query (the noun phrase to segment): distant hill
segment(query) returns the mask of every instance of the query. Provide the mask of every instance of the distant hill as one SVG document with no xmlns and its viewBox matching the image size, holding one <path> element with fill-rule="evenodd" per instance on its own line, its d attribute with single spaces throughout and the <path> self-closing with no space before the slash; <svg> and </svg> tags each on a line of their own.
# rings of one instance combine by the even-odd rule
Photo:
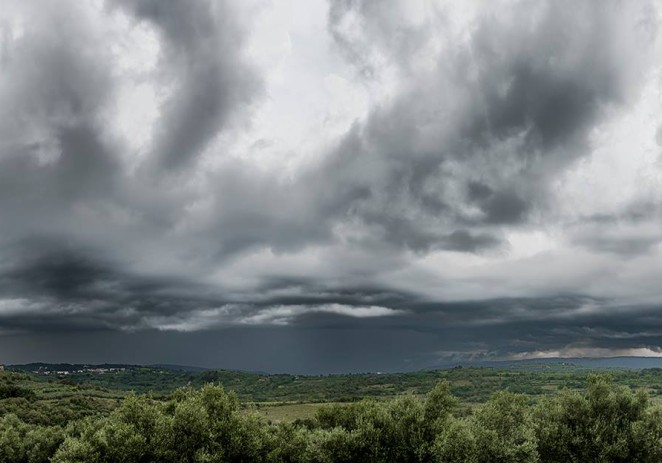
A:
<svg viewBox="0 0 662 463">
<path fill-rule="evenodd" d="M 441 380 L 449 381 L 454 394 L 465 403 L 482 403 L 499 390 L 526 394 L 532 397 L 540 397 L 562 388 L 580 390 L 586 386 L 588 375 L 594 372 L 609 371 L 616 383 L 634 388 L 644 388 L 654 397 L 662 397 L 662 363 L 659 359 L 641 358 L 615 358 L 611 359 L 542 359 L 505 362 L 488 362 L 460 365 L 444 368 L 396 373 L 371 373 L 336 375 L 311 375 L 265 374 L 228 370 L 207 370 L 178 365 L 74 364 L 54 364 L 38 363 L 8 366 L 8 370 L 27 372 L 31 379 L 42 384 L 56 384 L 63 387 L 77 384 L 94 395 L 115 395 L 133 391 L 139 393 L 151 393 L 163 398 L 181 386 L 197 388 L 209 383 L 218 384 L 237 393 L 240 400 L 250 402 L 349 402 L 368 397 L 391 397 L 402 393 L 420 395 L 427 393 Z"/>
<path fill-rule="evenodd" d="M 574 358 L 557 358 L 529 359 L 509 361 L 498 361 L 470 362 L 465 364 L 469 366 L 478 366 L 500 368 L 535 368 L 543 365 L 558 364 L 572 365 L 592 369 L 632 369 L 637 370 L 651 368 L 662 368 L 662 358 L 654 357 L 608 357 L 602 358 L 576 357 Z"/>
<path fill-rule="evenodd" d="M 608 358 L 552 358 L 494 361 L 469 361 L 447 362 L 441 363 L 427 369 L 425 371 L 445 370 L 458 367 L 490 368 L 520 370 L 535 370 L 559 367 L 574 367 L 578 369 L 602 370 L 619 369 L 639 370 L 654 368 L 662 368 L 662 358 L 650 357 L 610 357 Z M 242 373 L 260 376 L 273 376 L 273 373 L 236 370 L 213 369 L 187 365 L 164 364 L 138 365 L 113 363 L 91 364 L 50 363 L 37 362 L 35 363 L 6 365 L 6 369 L 10 370 L 37 373 L 47 373 L 102 372 L 107 371 L 149 369 L 166 371 L 176 373 L 199 373 L 219 371 Z M 327 376 L 344 376 L 335 374 Z M 367 372 L 363 374 L 371 374 Z"/>
<path fill-rule="evenodd" d="M 198 372 L 207 371 L 210 369 L 201 367 L 180 365 L 164 364 L 153 364 L 147 366 L 151 368 L 173 371 L 190 372 Z"/>
</svg>

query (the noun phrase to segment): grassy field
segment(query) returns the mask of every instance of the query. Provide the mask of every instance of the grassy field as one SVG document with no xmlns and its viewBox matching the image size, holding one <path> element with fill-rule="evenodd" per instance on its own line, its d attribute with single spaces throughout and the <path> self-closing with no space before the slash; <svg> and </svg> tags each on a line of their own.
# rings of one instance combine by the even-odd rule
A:
<svg viewBox="0 0 662 463">
<path fill-rule="evenodd" d="M 242 401 L 265 402 L 343 402 L 357 400 L 364 397 L 389 397 L 402 393 L 425 394 L 439 381 L 444 379 L 450 381 L 455 395 L 468 402 L 485 402 L 494 391 L 505 389 L 530 395 L 542 395 L 563 387 L 578 389 L 584 387 L 587 374 L 595 370 L 574 365 L 561 363 L 555 364 L 545 363 L 505 368 L 457 368 L 442 370 L 384 374 L 360 374 L 319 376 L 273 375 L 223 370 L 194 372 L 176 371 L 153 368 L 129 368 L 123 371 L 115 371 L 104 373 L 88 372 L 73 372 L 65 376 L 36 375 L 36 379 L 46 381 L 63 380 L 108 390 L 120 390 L 167 395 L 179 387 L 198 387 L 206 383 L 222 384 L 226 389 L 234 390 Z M 610 370 L 616 382 L 634 387 L 647 387 L 652 396 L 662 393 L 662 370 L 657 369 L 641 370 Z"/>
<path fill-rule="evenodd" d="M 386 399 L 402 394 L 425 395 L 441 380 L 449 381 L 453 394 L 460 399 L 460 407 L 468 412 L 473 407 L 488 400 L 498 390 L 526 394 L 532 402 L 545 395 L 551 394 L 562 388 L 582 390 L 586 387 L 587 376 L 595 370 L 562 363 L 508 368 L 456 368 L 444 370 L 389 374 L 360 374 L 325 376 L 269 375 L 224 370 L 191 372 L 152 368 L 132 368 L 101 373 L 92 371 L 74 372 L 64 375 L 9 372 L 0 372 L 0 415 L 12 412 L 32 423 L 62 423 L 87 416 L 103 415 L 112 411 L 123 397 L 132 392 L 149 393 L 156 399 L 163 399 L 179 387 L 199 387 L 206 383 L 222 384 L 226 390 L 234 390 L 247 408 L 253 408 L 274 422 L 312 418 L 322 404 L 351 402 L 365 398 Z M 616 384 L 645 389 L 655 401 L 662 401 L 662 369 L 632 370 L 614 370 L 609 372 Z M 16 388 L 23 393 L 2 394 L 2 384 Z"/>
</svg>

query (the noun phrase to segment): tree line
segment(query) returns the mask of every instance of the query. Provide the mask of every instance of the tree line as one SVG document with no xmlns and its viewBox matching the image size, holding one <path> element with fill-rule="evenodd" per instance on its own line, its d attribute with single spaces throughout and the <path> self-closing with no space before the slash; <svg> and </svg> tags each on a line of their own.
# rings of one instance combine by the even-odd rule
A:
<svg viewBox="0 0 662 463">
<path fill-rule="evenodd" d="M 0 417 L 0 461 L 6 463 L 117 463 L 171 463 L 202 463 L 249 462 L 281 463 L 402 462 L 477 463 L 662 462 L 662 407 L 652 404 L 645 392 L 614 385 L 607 376 L 590 376 L 585 392 L 564 390 L 533 403 L 526 395 L 502 391 L 468 414 L 457 414 L 457 400 L 451 393 L 449 383 L 441 382 L 423 398 L 405 394 L 389 400 L 371 399 L 349 404 L 332 404 L 321 408 L 314 419 L 285 423 L 270 423 L 256 412 L 243 409 L 234 393 L 212 384 L 196 389 L 179 389 L 166 400 L 155 400 L 145 395 L 131 395 L 107 416 L 74 420 L 63 426 L 48 426 L 26 423 L 11 412 Z"/>
</svg>

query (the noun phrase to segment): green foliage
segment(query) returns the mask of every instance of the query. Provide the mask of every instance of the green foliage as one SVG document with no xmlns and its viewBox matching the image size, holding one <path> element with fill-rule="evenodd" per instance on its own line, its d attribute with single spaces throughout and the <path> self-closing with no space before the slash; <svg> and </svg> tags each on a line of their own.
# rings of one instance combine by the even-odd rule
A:
<svg viewBox="0 0 662 463">
<path fill-rule="evenodd" d="M 33 399 L 37 396 L 32 390 L 18 386 L 18 385 L 8 382 L 6 383 L 0 383 L 0 400 L 10 398 L 18 398 Z"/>
<path fill-rule="evenodd" d="M 527 396 L 503 392 L 498 392 L 490 401 L 480 408 L 470 422 L 476 444 L 476 453 L 477 461 L 484 462 L 521 463 L 533 463 L 538 461 L 538 455 L 536 439 L 532 426 L 530 410 L 527 404 Z"/>
<path fill-rule="evenodd" d="M 407 393 L 390 399 L 368 399 L 347 404 L 333 404 L 320 408 L 315 418 L 297 424 L 268 422 L 253 409 L 243 408 L 237 396 L 217 385 L 179 389 L 166 399 L 129 394 L 111 412 L 71 419 L 65 427 L 31 423 L 12 413 L 0 414 L 0 462 L 5 463 L 172 463 L 348 463 L 352 462 L 451 463 L 532 463 L 583 462 L 615 463 L 634 462 L 650 463 L 662 461 L 662 408 L 652 405 L 646 393 L 618 385 L 607 376 L 590 376 L 585 391 L 564 390 L 537 401 L 526 395 L 505 391 L 495 393 L 488 401 L 467 411 L 459 408 L 449 382 L 441 381 L 424 397 Z M 0 402 L 23 400 L 28 407 L 40 398 L 33 400 L 11 397 Z"/>
<path fill-rule="evenodd" d="M 110 402 L 105 399 L 123 398 L 127 392 L 150 393 L 165 399 L 178 388 L 187 387 L 199 388 L 208 383 L 220 384 L 227 390 L 234 390 L 241 402 L 353 402 L 367 397 L 388 398 L 402 394 L 424 395 L 431 391 L 439 381 L 448 380 L 452 392 L 464 404 L 484 403 L 496 392 L 505 390 L 538 398 L 551 394 L 563 388 L 579 391 L 585 388 L 587 374 L 594 370 L 568 363 L 531 363 L 506 366 L 502 369 L 490 368 L 455 368 L 443 370 L 380 374 L 355 374 L 322 376 L 274 375 L 224 370 L 192 372 L 130 366 L 102 373 L 91 370 L 81 370 L 82 365 L 32 365 L 33 369 L 43 373 L 30 375 L 5 372 L 0 374 L 0 385 L 9 374 L 13 375 L 11 381 L 20 387 L 36 391 L 38 401 L 48 397 L 57 398 L 62 406 L 67 397 L 83 397 L 88 401 L 75 411 L 77 417 L 89 416 L 94 406 L 105 407 L 104 413 L 109 411 Z M 632 388 L 646 388 L 652 397 L 662 396 L 662 369 L 628 370 L 613 369 L 611 373 L 614 383 Z M 55 376 L 52 369 L 69 371 L 67 375 Z M 54 421 L 43 424 L 59 424 Z"/>
<path fill-rule="evenodd" d="M 648 410 L 648 398 L 645 392 L 641 391 L 634 393 L 628 388 L 613 386 L 610 379 L 604 376 L 591 376 L 586 394 L 567 391 L 541 401 L 536 408 L 535 430 L 538 437 L 542 462 L 618 462 L 647 461 L 642 457 L 636 458 L 643 448 L 648 448 L 648 454 L 655 455 L 654 448 L 660 445 L 659 438 L 656 446 L 655 441 L 662 427 L 651 420 L 657 412 Z"/>
<path fill-rule="evenodd" d="M 434 441 L 433 453 L 435 457 L 435 461 L 439 463 L 480 463 L 477 459 L 477 447 L 476 438 L 470 425 L 466 420 L 458 419 L 451 419 L 444 428 L 440 430 Z"/>
<path fill-rule="evenodd" d="M 59 427 L 36 426 L 25 423 L 14 414 L 8 414 L 0 418 L 0 461 L 9 463 L 16 462 L 39 463 L 46 463 L 55 452 L 64 440 L 64 431 Z"/>
<path fill-rule="evenodd" d="M 89 420 L 68 429 L 68 437 L 53 458 L 53 463 L 70 463 L 88 461 L 108 463 L 115 462 L 137 463 L 146 462 L 238 462 L 265 461 L 273 446 L 272 433 L 267 424 L 258 417 L 241 413 L 235 394 L 226 394 L 222 388 L 209 385 L 199 390 L 188 389 L 179 391 L 168 401 L 162 402 L 143 397 L 130 396 L 109 416 L 100 420 Z"/>
<path fill-rule="evenodd" d="M 99 416 L 106 415 L 118 405 L 118 400 L 127 395 L 123 392 L 113 392 L 94 386 L 82 386 L 77 383 L 66 384 L 50 379 L 46 381 L 36 375 L 29 375 L 4 371 L 0 371 L 0 416 L 14 414 L 27 423 L 49 426 L 56 425 L 65 426 L 68 422 L 90 416 Z"/>
</svg>

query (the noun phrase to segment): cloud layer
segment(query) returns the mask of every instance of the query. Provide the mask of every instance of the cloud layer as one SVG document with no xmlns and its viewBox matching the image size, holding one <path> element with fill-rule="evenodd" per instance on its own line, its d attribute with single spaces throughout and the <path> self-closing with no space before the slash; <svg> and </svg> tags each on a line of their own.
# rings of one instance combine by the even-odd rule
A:
<svg viewBox="0 0 662 463">
<path fill-rule="evenodd" d="M 356 354 L 374 352 L 346 369 L 397 369 L 433 366 L 447 358 L 515 358 L 582 351 L 589 355 L 629 352 L 659 352 L 662 336 L 660 277 L 662 174 L 660 151 L 660 12 L 653 2 L 464 2 L 460 4 L 358 0 L 302 2 L 116 1 L 9 2 L 0 14 L 0 146 L 0 338 L 13 348 L 68 333 L 102 332 L 118 339 L 140 332 L 177 345 L 178 336 L 245 336 L 260 351 L 258 331 L 266 330 L 285 347 L 272 369 L 297 369 L 293 349 L 319 353 L 320 371 L 344 369 L 331 353 L 350 337 Z M 282 337 L 303 340 L 301 333 L 318 333 L 325 346 L 323 356 L 311 339 L 291 344 Z M 377 346 L 386 342 L 395 347 L 380 358 Z"/>
</svg>

